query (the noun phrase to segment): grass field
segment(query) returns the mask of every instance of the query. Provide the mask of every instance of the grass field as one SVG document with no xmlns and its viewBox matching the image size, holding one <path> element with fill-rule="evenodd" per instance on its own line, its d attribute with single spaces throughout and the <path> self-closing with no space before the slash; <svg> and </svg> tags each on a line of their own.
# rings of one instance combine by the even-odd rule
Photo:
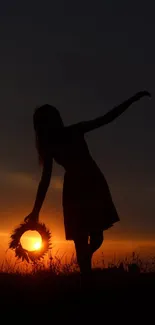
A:
<svg viewBox="0 0 155 325">
<path fill-rule="evenodd" d="M 74 257 L 68 264 L 62 264 L 60 258 L 50 259 L 45 267 L 44 263 L 39 263 L 32 265 L 28 272 L 26 264 L 23 264 L 23 269 L 16 268 L 10 261 L 6 261 L 1 265 L 0 280 L 0 296 L 1 306 L 41 306 L 47 308 L 52 308 L 53 304 L 70 306 L 70 305 L 81 304 L 88 307 L 91 304 L 96 307 L 100 305 L 105 306 L 105 303 L 114 306 L 125 303 L 130 305 L 140 303 L 148 302 L 150 298 L 154 295 L 155 283 L 155 259 L 152 258 L 150 261 L 142 261 L 134 252 L 130 259 L 125 259 L 121 262 L 115 264 L 111 263 L 108 267 L 98 268 L 94 268 L 91 275 L 83 277 L 80 274 Z"/>
</svg>

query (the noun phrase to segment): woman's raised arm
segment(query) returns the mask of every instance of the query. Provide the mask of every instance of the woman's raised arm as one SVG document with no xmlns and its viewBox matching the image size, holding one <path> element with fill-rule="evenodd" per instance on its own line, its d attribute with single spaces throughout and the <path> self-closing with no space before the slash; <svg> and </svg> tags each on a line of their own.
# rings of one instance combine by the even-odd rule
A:
<svg viewBox="0 0 155 325">
<path fill-rule="evenodd" d="M 151 97 L 151 95 L 150 93 L 146 91 L 142 91 L 137 93 L 133 96 L 119 105 L 115 107 L 103 116 L 97 118 L 92 120 L 88 121 L 81 122 L 71 126 L 77 128 L 84 133 L 89 132 L 95 129 L 105 125 L 111 122 L 121 115 L 122 113 L 126 111 L 129 106 L 140 99 L 141 98 L 145 96 Z"/>
</svg>

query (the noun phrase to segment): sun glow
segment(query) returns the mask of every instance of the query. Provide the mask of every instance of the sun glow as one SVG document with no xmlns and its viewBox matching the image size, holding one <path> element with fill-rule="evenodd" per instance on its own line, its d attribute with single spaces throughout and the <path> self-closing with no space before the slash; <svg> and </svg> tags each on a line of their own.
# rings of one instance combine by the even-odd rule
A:
<svg viewBox="0 0 155 325">
<path fill-rule="evenodd" d="M 38 241 L 34 243 L 34 250 L 39 250 L 41 247 L 41 242 Z"/>
<path fill-rule="evenodd" d="M 20 241 L 23 248 L 29 251 L 32 251 L 41 249 L 42 245 L 42 239 L 40 235 L 37 231 L 29 231 L 25 232 L 22 236 Z"/>
</svg>

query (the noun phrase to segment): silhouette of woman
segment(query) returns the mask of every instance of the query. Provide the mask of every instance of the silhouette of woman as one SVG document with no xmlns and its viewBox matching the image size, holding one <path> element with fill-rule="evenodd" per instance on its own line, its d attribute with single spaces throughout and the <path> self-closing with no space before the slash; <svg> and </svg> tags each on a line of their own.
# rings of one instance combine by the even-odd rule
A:
<svg viewBox="0 0 155 325">
<path fill-rule="evenodd" d="M 93 253 L 100 247 L 103 241 L 103 231 L 111 227 L 115 222 L 120 221 L 115 207 L 113 203 L 110 191 L 106 181 L 102 173 L 91 156 L 84 138 L 84 134 L 111 122 L 120 115 L 134 102 L 145 96 L 151 96 L 147 91 L 143 91 L 136 94 L 129 99 L 113 109 L 103 116 L 90 121 L 83 122 L 68 126 L 64 126 L 63 122 L 58 111 L 55 107 L 48 105 L 44 105 L 36 109 L 34 113 L 33 120 L 36 137 L 36 144 L 40 161 L 43 166 L 42 175 L 38 188 L 36 198 L 32 212 L 24 219 L 37 222 L 39 218 L 39 213 L 43 203 L 50 182 L 52 171 L 53 159 L 65 169 L 63 192 L 63 207 L 65 231 L 67 240 L 74 240 L 77 258 L 81 273 L 85 274 L 91 271 L 91 261 Z"/>
</svg>

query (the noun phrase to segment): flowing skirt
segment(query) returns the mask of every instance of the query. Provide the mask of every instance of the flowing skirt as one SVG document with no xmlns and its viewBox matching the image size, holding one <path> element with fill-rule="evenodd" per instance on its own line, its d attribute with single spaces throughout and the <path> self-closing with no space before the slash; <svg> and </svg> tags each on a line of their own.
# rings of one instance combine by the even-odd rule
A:
<svg viewBox="0 0 155 325">
<path fill-rule="evenodd" d="M 113 202 L 111 194 L 107 183 L 100 169 L 96 166 L 95 168 L 88 168 L 82 169 L 77 172 L 70 172 L 66 171 L 64 178 L 63 195 L 63 204 L 64 222 L 66 238 L 68 240 L 73 240 L 82 233 L 86 233 L 89 237 L 90 232 L 94 231 L 103 230 L 103 231 L 109 228 L 116 222 L 120 220 Z"/>
</svg>

